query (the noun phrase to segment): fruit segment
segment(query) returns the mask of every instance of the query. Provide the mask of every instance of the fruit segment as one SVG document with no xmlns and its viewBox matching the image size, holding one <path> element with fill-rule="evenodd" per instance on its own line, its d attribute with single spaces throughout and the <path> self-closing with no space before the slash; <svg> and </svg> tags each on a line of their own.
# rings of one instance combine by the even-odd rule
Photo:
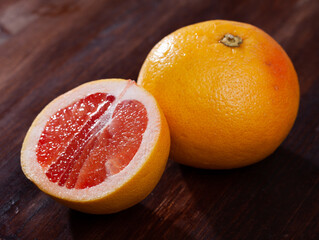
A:
<svg viewBox="0 0 319 240">
<path fill-rule="evenodd" d="M 141 143 L 148 121 L 146 109 L 143 104 L 136 100 L 126 100 L 116 103 L 114 96 L 103 93 L 96 93 L 90 95 L 59 111 L 50 118 L 39 140 L 37 148 L 37 160 L 42 167 L 50 181 L 69 188 L 81 189 L 97 185 L 102 182 L 108 177 L 119 172 L 127 166 L 136 153 Z M 118 105 L 111 107 L 113 104 Z"/>
</svg>

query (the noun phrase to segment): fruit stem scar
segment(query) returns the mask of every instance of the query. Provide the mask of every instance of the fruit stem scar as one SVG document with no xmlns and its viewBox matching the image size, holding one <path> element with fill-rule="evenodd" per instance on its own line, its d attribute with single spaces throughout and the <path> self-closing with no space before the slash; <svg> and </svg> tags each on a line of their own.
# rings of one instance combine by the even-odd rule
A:
<svg viewBox="0 0 319 240">
<path fill-rule="evenodd" d="M 233 34 L 228 33 L 224 35 L 224 36 L 219 42 L 224 44 L 225 46 L 232 47 L 239 47 L 240 45 L 243 41 L 241 37 L 232 35 Z"/>
</svg>

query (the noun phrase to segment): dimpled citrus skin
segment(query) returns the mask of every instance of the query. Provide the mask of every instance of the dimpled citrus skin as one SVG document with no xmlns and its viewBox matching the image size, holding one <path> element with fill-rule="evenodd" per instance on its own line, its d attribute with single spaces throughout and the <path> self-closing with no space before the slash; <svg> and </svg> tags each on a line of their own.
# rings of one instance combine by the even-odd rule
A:
<svg viewBox="0 0 319 240">
<path fill-rule="evenodd" d="M 282 142 L 288 134 L 293 125 L 297 114 L 299 103 L 299 88 L 297 75 L 288 56 L 278 43 L 263 31 L 249 24 L 229 21 L 214 20 L 191 25 L 177 30 L 160 41 L 152 50 L 147 57 L 143 65 L 138 78 L 138 83 L 154 95 L 164 112 L 170 128 L 172 144 L 170 153 L 172 158 L 180 163 L 200 168 L 219 169 L 225 169 L 245 166 L 260 161 L 272 153 Z M 228 47 L 219 42 L 227 33 L 241 37 L 244 42 L 238 47 Z"/>
</svg>

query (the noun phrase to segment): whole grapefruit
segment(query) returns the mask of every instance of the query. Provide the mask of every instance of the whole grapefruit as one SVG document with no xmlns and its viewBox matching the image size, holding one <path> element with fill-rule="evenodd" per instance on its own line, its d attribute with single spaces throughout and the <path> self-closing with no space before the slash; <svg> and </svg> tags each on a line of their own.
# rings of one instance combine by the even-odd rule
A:
<svg viewBox="0 0 319 240">
<path fill-rule="evenodd" d="M 217 169 L 225 169 L 241 167 L 260 161 L 275 151 L 291 130 L 297 114 L 299 103 L 299 88 L 297 74 L 291 61 L 281 46 L 272 38 L 262 30 L 249 24 L 231 21 L 213 20 L 184 27 L 168 35 L 157 44 L 148 55 L 139 74 L 138 83 L 154 95 L 164 112 L 170 128 L 172 144 L 170 153 L 172 158 L 180 163 L 200 168 Z"/>
</svg>

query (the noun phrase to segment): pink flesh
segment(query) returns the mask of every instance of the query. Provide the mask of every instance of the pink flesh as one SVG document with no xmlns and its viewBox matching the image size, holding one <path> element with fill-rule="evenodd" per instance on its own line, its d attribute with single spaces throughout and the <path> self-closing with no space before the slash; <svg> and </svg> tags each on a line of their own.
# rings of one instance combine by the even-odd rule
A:
<svg viewBox="0 0 319 240">
<path fill-rule="evenodd" d="M 97 185 L 104 181 L 108 176 L 118 173 L 128 165 L 138 150 L 148 122 L 147 113 L 143 104 L 136 100 L 125 100 L 117 104 L 111 118 L 109 116 L 112 103 L 114 103 L 115 97 L 104 93 L 94 93 L 60 110 L 51 117 L 47 123 L 38 143 L 37 150 L 37 160 L 42 167 L 50 181 L 69 188 L 81 189 Z"/>
</svg>

